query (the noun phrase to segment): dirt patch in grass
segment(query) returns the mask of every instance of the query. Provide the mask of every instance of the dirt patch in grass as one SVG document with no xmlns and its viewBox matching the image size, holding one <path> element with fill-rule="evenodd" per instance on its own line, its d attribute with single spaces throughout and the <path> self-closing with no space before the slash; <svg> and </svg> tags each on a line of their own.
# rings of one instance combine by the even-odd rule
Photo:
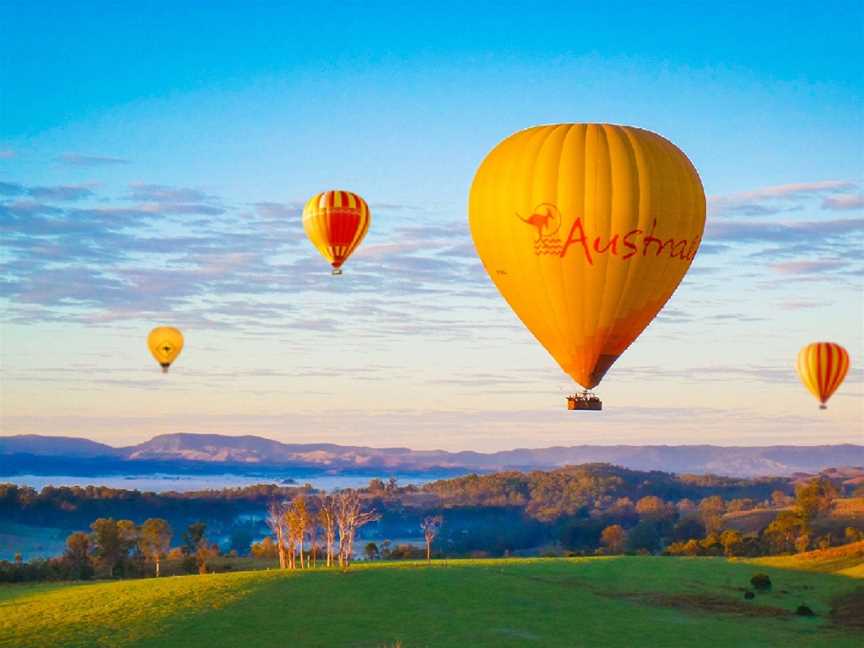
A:
<svg viewBox="0 0 864 648">
<path fill-rule="evenodd" d="M 860 630 L 864 630 L 864 588 L 859 588 L 849 593 L 832 599 L 832 608 L 829 614 L 832 622 L 837 625 L 846 628 Z"/>
<path fill-rule="evenodd" d="M 696 593 L 623 592 L 611 592 L 599 587 L 594 583 L 579 578 L 567 577 L 555 579 L 519 574 L 519 578 L 556 585 L 567 588 L 579 588 L 601 597 L 629 600 L 655 606 L 718 614 L 732 614 L 764 618 L 789 618 L 793 616 L 792 612 L 785 609 L 756 604 L 719 595 Z"/>
<path fill-rule="evenodd" d="M 786 618 L 791 616 L 790 611 L 780 608 L 758 605 L 721 596 L 706 594 L 688 594 L 637 593 L 624 596 L 639 600 L 651 605 L 703 612 L 742 615 L 750 617 L 775 618 Z"/>
</svg>

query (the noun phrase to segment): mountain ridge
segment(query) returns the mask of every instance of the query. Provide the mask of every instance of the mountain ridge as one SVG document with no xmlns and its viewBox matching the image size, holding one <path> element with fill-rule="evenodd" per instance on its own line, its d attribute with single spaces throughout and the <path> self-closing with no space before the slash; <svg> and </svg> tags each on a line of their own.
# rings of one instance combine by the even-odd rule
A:
<svg viewBox="0 0 864 648">
<path fill-rule="evenodd" d="M 378 448 L 321 443 L 286 443 L 253 435 L 234 436 L 213 434 L 174 433 L 158 435 L 140 444 L 117 448 L 82 438 L 24 435 L 0 437 L 0 458 L 3 464 L 13 465 L 17 456 L 29 456 L 28 466 L 39 457 L 51 457 L 53 467 L 59 462 L 108 457 L 134 470 L 136 466 L 209 465 L 235 469 L 301 468 L 334 471 L 403 471 L 444 470 L 479 471 L 549 469 L 571 464 L 610 463 L 637 470 L 661 470 L 669 472 L 738 476 L 787 475 L 816 472 L 831 467 L 864 465 L 864 445 L 846 444 L 810 446 L 718 446 L 706 444 L 694 445 L 587 445 L 523 448 L 487 453 L 472 451 L 417 450 L 401 447 Z"/>
</svg>

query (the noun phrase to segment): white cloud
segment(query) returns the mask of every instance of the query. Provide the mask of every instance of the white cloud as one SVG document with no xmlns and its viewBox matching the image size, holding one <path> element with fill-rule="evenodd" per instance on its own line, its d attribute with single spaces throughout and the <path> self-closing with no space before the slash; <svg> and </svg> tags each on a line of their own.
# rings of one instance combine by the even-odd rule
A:
<svg viewBox="0 0 864 648">
<path fill-rule="evenodd" d="M 749 215 L 768 215 L 802 209 L 806 201 L 820 196 L 826 200 L 835 199 L 837 194 L 844 194 L 858 188 L 856 183 L 844 180 L 827 180 L 812 182 L 804 182 L 764 187 L 744 192 L 708 197 L 709 213 L 716 215 L 728 214 Z"/>
<path fill-rule="evenodd" d="M 825 198 L 822 203 L 822 208 L 832 210 L 852 210 L 864 208 L 864 195 L 858 194 L 854 195 L 850 195 L 831 197 Z"/>
<path fill-rule="evenodd" d="M 78 153 L 63 153 L 54 160 L 66 165 L 77 166 L 105 166 L 130 164 L 129 160 L 121 158 L 101 155 L 89 155 Z"/>
</svg>

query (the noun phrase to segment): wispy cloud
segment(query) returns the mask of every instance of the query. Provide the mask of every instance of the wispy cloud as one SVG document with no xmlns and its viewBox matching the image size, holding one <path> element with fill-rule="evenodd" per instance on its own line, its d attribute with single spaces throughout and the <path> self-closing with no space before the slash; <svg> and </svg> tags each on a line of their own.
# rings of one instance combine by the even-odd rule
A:
<svg viewBox="0 0 864 648">
<path fill-rule="evenodd" d="M 130 187 L 130 192 L 128 199 L 134 201 L 164 203 L 193 203 L 208 202 L 216 198 L 196 189 L 153 184 L 133 183 Z"/>
<path fill-rule="evenodd" d="M 59 202 L 76 201 L 95 196 L 92 184 L 63 185 L 49 186 L 26 186 L 22 184 L 13 182 L 0 182 L 0 195 L 11 196 L 17 196 L 28 195 L 40 201 Z"/>
<path fill-rule="evenodd" d="M 781 221 L 725 220 L 721 219 L 709 220 L 706 226 L 706 238 L 711 241 L 782 243 L 806 241 L 811 242 L 823 241 L 829 238 L 864 232 L 864 218 L 796 221 Z"/>
<path fill-rule="evenodd" d="M 429 295 L 461 297 L 487 283 L 476 260 L 452 255 L 453 248 L 470 242 L 463 222 L 456 227 L 415 224 L 373 231 L 367 244 L 372 253 L 354 255 L 347 275 L 334 281 L 302 230 L 301 202 L 258 201 L 247 205 L 231 205 L 215 195 L 194 188 L 136 183 L 118 200 L 92 193 L 86 206 L 66 206 L 57 202 L 72 195 L 39 187 L 37 193 L 46 200 L 33 200 L 29 187 L 10 182 L 2 186 L 9 198 L 0 204 L 4 218 L 0 225 L 11 256 L 2 267 L 6 280 L 0 290 L 14 305 L 5 316 L 19 323 L 62 319 L 92 323 L 116 322 L 172 312 L 201 328 L 233 328 L 251 334 L 267 330 L 299 329 L 309 334 L 338 331 L 350 324 L 354 335 L 382 336 L 426 330 L 433 336 L 457 335 L 460 329 L 459 317 L 439 321 L 420 307 Z M 308 305 L 320 297 L 326 317 L 302 318 L 292 304 L 301 292 L 309 296 L 299 299 Z M 354 311 L 350 297 L 367 296 L 362 313 Z M 386 306 L 373 306 L 368 300 L 372 295 L 383 298 Z M 335 303 L 326 295 L 343 294 Z"/>
<path fill-rule="evenodd" d="M 827 180 L 823 181 L 795 183 L 765 187 L 745 192 L 709 197 L 709 211 L 716 216 L 726 214 L 763 216 L 802 209 L 804 201 L 819 197 L 829 200 L 836 198 L 836 194 L 844 194 L 858 188 L 856 183 L 844 180 Z"/>
<path fill-rule="evenodd" d="M 16 151 L 9 149 L 0 150 L 0 159 L 10 159 L 16 157 L 17 154 Z"/>
<path fill-rule="evenodd" d="M 797 377 L 789 366 L 765 366 L 743 364 L 739 365 L 715 365 L 673 369 L 664 367 L 661 372 L 656 366 L 635 366 L 615 368 L 616 375 L 622 378 L 635 379 L 655 380 L 659 374 L 665 380 L 681 380 L 702 382 L 751 381 L 766 383 L 784 383 L 791 384 L 797 381 Z"/>
<path fill-rule="evenodd" d="M 698 252 L 699 256 L 708 255 L 723 254 L 733 249 L 731 245 L 706 242 L 702 242 L 699 247 Z"/>
<path fill-rule="evenodd" d="M 71 152 L 69 153 L 64 153 L 55 158 L 56 161 L 67 165 L 89 167 L 119 165 L 131 164 L 131 160 L 116 157 L 97 155 L 91 155 Z"/>
<path fill-rule="evenodd" d="M 59 186 L 44 186 L 30 187 L 28 190 L 29 195 L 39 200 L 56 201 L 75 201 L 94 196 L 94 192 L 90 186 L 86 185 L 63 185 Z"/>
<path fill-rule="evenodd" d="M 772 264 L 772 269 L 779 273 L 787 275 L 804 275 L 825 273 L 848 267 L 849 262 L 841 260 L 799 260 Z"/>
<path fill-rule="evenodd" d="M 370 204 L 370 210 L 401 211 L 423 211 L 422 207 L 415 205 L 399 203 L 393 203 L 379 202 Z"/>
<path fill-rule="evenodd" d="M 291 203 L 269 202 L 257 202 L 252 205 L 260 215 L 269 218 L 296 218 L 300 216 L 304 205 L 300 202 Z"/>
<path fill-rule="evenodd" d="M 142 211 L 153 214 L 170 215 L 206 215 L 213 216 L 222 214 L 226 211 L 223 207 L 214 205 L 195 203 L 180 203 L 156 202 L 154 203 L 146 203 L 140 204 L 137 208 Z"/>
<path fill-rule="evenodd" d="M 17 201 L 7 202 L 0 204 L 0 213 L 8 217 L 5 227 L 9 227 L 14 224 L 13 219 L 18 218 L 21 226 L 27 225 L 22 218 L 23 217 L 40 215 L 63 214 L 62 208 L 31 200 L 15 200 Z M 0 227 L 4 227 L 4 224 L 0 223 Z"/>
<path fill-rule="evenodd" d="M 822 208 L 832 210 L 852 210 L 864 208 L 864 195 L 856 194 L 857 195 L 838 196 L 825 198 L 822 202 Z"/>
<path fill-rule="evenodd" d="M 854 189 L 857 185 L 853 182 L 844 180 L 826 180 L 822 181 L 793 183 L 765 187 L 720 197 L 712 197 L 711 200 L 756 201 L 761 200 L 794 197 L 805 195 L 813 195 L 828 192 L 846 191 Z"/>
<path fill-rule="evenodd" d="M 801 310 L 807 310 L 819 308 L 823 308 L 827 305 L 825 301 L 799 300 L 788 300 L 790 301 L 785 301 L 780 304 L 780 308 L 784 310 L 796 311 Z"/>
<path fill-rule="evenodd" d="M 26 187 L 18 183 L 6 182 L 0 182 L 0 195 L 13 196 L 22 195 L 27 193 Z"/>
</svg>

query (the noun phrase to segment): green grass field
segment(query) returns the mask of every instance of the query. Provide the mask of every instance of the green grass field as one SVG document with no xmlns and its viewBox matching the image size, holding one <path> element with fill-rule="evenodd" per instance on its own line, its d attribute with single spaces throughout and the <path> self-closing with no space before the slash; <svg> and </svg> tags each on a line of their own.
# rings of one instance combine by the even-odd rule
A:
<svg viewBox="0 0 864 648">
<path fill-rule="evenodd" d="M 603 558 L 481 560 L 438 562 L 430 567 L 420 563 L 358 564 L 347 573 L 319 570 L 299 572 L 260 571 L 86 584 L 10 585 L 0 587 L 0 645 L 19 648 L 68 646 L 217 647 L 248 648 L 276 646 L 362 647 L 479 646 L 796 646 L 860 646 L 864 627 L 856 627 L 864 598 L 864 582 L 854 576 L 803 570 L 817 563 L 783 565 L 794 569 L 713 558 L 611 557 Z M 742 593 L 757 570 L 771 574 L 773 591 L 746 602 Z M 810 606 L 818 616 L 809 619 L 792 614 L 802 602 Z"/>
</svg>

